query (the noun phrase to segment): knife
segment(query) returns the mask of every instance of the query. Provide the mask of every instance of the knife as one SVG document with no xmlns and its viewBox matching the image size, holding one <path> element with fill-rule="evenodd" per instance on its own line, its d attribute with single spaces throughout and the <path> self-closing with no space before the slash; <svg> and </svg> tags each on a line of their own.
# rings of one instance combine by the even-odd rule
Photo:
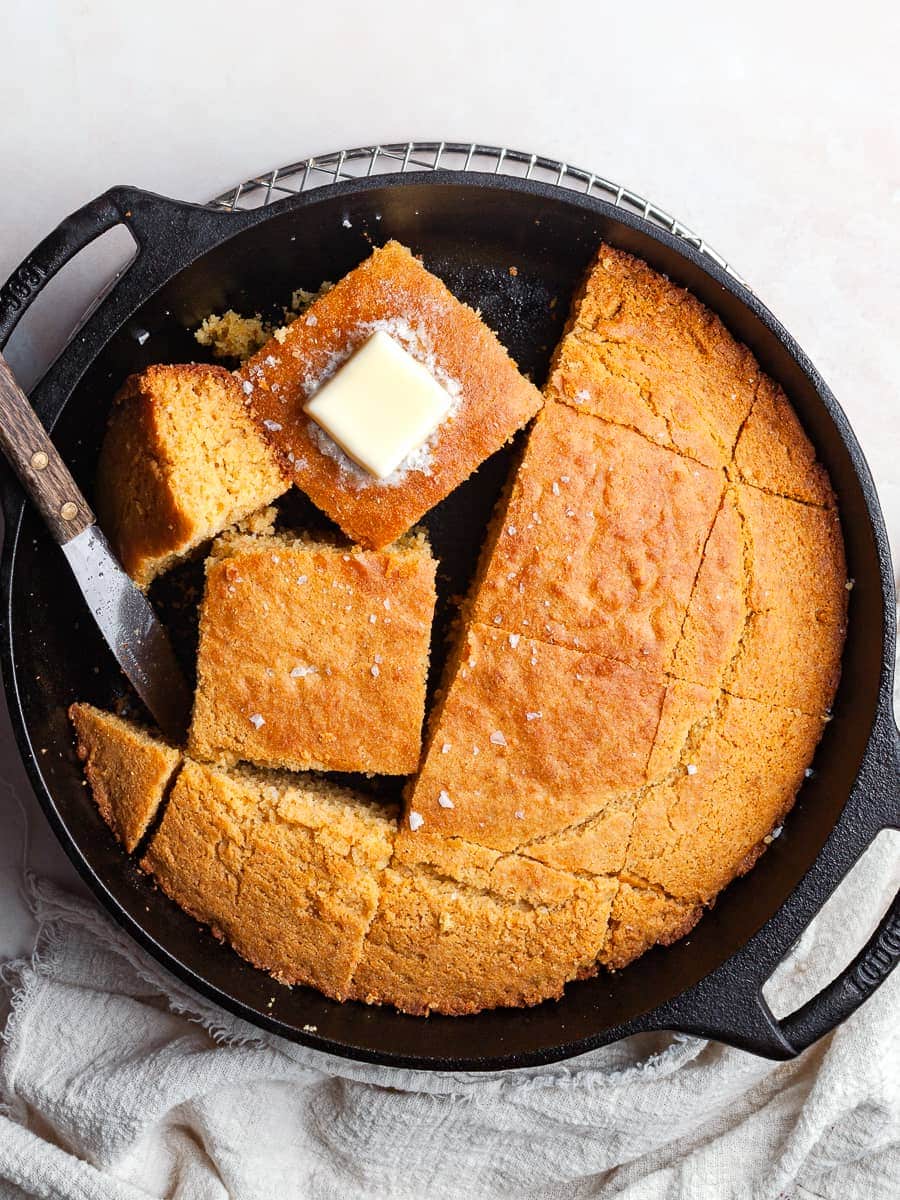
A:
<svg viewBox="0 0 900 1200">
<path fill-rule="evenodd" d="M 0 446 L 68 561 L 90 611 L 118 663 L 163 732 L 181 742 L 187 729 L 191 698 L 166 631 L 148 601 L 117 561 L 92 511 L 4 359 L 0 353 Z"/>
</svg>

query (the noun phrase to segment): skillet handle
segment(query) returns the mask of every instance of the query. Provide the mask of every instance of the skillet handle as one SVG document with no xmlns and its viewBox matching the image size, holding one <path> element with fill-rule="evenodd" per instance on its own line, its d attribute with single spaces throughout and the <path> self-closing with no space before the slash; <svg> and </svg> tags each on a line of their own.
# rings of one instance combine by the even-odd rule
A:
<svg viewBox="0 0 900 1200">
<path fill-rule="evenodd" d="M 0 290 L 0 351 L 4 348 L 10 336 L 23 315 L 53 276 L 83 249 L 101 235 L 124 221 L 124 215 L 118 204 L 115 191 L 110 191 L 92 200 L 62 221 L 23 261 L 14 271 Z"/>
<path fill-rule="evenodd" d="M 776 1021 L 780 1032 L 795 1054 L 804 1050 L 850 1016 L 883 982 L 900 961 L 900 892 L 898 892 L 867 944 L 846 968 L 826 987 L 793 1013 Z M 883 762 L 879 763 L 881 777 L 886 789 L 886 795 L 893 797 L 894 807 L 893 826 L 900 829 L 900 734 L 892 721 L 891 742 Z"/>
<path fill-rule="evenodd" d="M 125 270 L 131 275 L 139 263 L 143 291 L 160 283 L 217 242 L 259 219 L 261 213 L 253 209 L 243 212 L 217 211 L 201 205 L 177 201 L 132 187 L 120 185 L 95 198 L 63 220 L 26 258 L 12 274 L 0 290 L 0 348 L 1 352 L 21 318 L 46 285 L 65 265 L 99 236 L 120 224 L 124 224 L 135 241 L 138 253 Z"/>
</svg>

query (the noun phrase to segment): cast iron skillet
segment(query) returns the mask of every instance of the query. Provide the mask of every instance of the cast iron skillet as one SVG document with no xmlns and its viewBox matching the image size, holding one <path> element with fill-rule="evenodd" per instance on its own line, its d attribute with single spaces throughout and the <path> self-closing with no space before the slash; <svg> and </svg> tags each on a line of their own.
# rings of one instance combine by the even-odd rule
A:
<svg viewBox="0 0 900 1200">
<path fill-rule="evenodd" d="M 294 287 L 337 278 L 367 254 L 369 241 L 395 236 L 421 253 L 458 295 L 478 306 L 523 367 L 540 380 L 562 326 L 571 294 L 601 238 L 637 254 L 697 294 L 785 387 L 837 489 L 853 589 L 841 687 L 816 762 L 781 835 L 749 876 L 732 884 L 687 941 L 651 952 L 624 972 L 569 985 L 563 999 L 528 1010 L 500 1010 L 463 1018 L 413 1018 L 385 1008 L 333 1003 L 311 989 L 282 987 L 238 958 L 164 897 L 115 844 L 83 785 L 65 714 L 71 700 L 110 704 L 125 687 L 82 607 L 62 557 L 8 474 L 2 487 L 7 533 L 2 558 L 2 671 L 19 747 L 46 815 L 73 862 L 115 919 L 165 966 L 204 995 L 259 1026 L 333 1053 L 401 1067 L 482 1070 L 550 1063 L 639 1031 L 674 1029 L 714 1038 L 775 1058 L 792 1057 L 841 1022 L 881 983 L 900 957 L 900 897 L 858 957 L 812 1001 L 781 1021 L 772 1017 L 760 987 L 877 832 L 900 823 L 898 735 L 890 702 L 895 638 L 893 580 L 883 519 L 865 460 L 840 407 L 799 346 L 752 294 L 688 245 L 608 203 L 526 180 L 442 171 L 356 180 L 328 186 L 252 212 L 222 213 L 116 187 L 67 218 L 25 261 L 0 291 L 0 348 L 50 276 L 100 233 L 122 222 L 136 239 L 137 258 L 33 391 L 34 404 L 81 484 L 90 491 L 95 456 L 112 394 L 126 374 L 153 362 L 196 359 L 199 349 L 188 332 L 206 313 L 230 305 L 248 312 L 286 300 Z M 443 596 L 462 589 L 507 465 L 501 453 L 432 514 L 428 525 L 445 574 Z"/>
</svg>

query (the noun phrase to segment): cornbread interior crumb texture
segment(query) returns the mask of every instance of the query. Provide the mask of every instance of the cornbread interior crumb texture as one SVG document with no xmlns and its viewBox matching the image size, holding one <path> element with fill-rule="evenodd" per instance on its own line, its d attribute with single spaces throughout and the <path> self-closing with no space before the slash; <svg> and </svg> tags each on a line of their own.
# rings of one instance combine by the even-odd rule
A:
<svg viewBox="0 0 900 1200">
<path fill-rule="evenodd" d="M 309 309 L 240 368 L 239 378 L 251 392 L 253 412 L 295 483 L 355 541 L 379 549 L 403 534 L 525 425 L 541 406 L 541 393 L 521 375 L 501 344 L 473 310 L 461 302 L 403 246 L 390 241 L 312 303 Z M 378 481 L 350 464 L 329 439 L 303 411 L 304 404 L 345 359 L 379 327 L 425 363 L 454 396 L 458 407 L 438 429 L 417 468 L 404 471 L 388 482 Z"/>
<path fill-rule="evenodd" d="M 101 815 L 127 852 L 134 850 L 154 819 L 171 780 L 181 761 L 180 752 L 132 723 L 87 704 L 71 705 L 69 713 L 75 731 L 77 752 Z"/>
<path fill-rule="evenodd" d="M 198 680 L 188 749 L 197 758 L 226 761 L 247 760 L 265 766 L 400 775 L 413 773 L 419 763 L 431 631 L 435 602 L 435 563 L 424 535 L 419 535 L 379 552 L 284 537 L 231 536 L 217 543 L 207 563 L 205 592 L 201 609 Z"/>
<path fill-rule="evenodd" d="M 128 378 L 115 399 L 97 468 L 96 497 L 99 520 L 126 571 L 145 589 L 157 574 L 220 532 L 281 495 L 288 488 L 275 457 L 248 414 L 243 393 L 237 380 L 221 367 L 196 364 L 153 367 Z"/>
<path fill-rule="evenodd" d="M 604 245 L 577 299 L 546 389 L 546 398 L 494 520 L 428 725 L 423 758 L 399 816 L 315 777 L 185 760 L 142 863 L 172 897 L 247 958 L 285 982 L 310 983 L 338 999 L 387 1002 L 411 1013 L 534 1004 L 603 966 L 616 969 L 690 931 L 726 884 L 748 870 L 773 838 L 800 788 L 837 686 L 848 602 L 839 518 L 827 477 L 784 395 L 712 314 L 645 264 Z M 279 671 L 272 711 L 295 709 L 299 687 L 282 691 L 287 658 L 274 663 L 300 627 L 281 592 L 290 576 L 313 576 L 283 556 L 336 553 L 280 539 L 227 535 L 210 559 L 204 634 L 211 695 L 222 688 L 223 712 L 250 701 L 235 682 L 248 653 L 254 672 Z M 120 791 L 115 819 L 108 798 L 119 749 L 130 737 L 101 718 L 95 718 L 88 776 L 106 818 L 121 821 L 123 808 L 154 812 L 176 751 L 160 748 L 165 769 L 135 770 Z M 396 268 L 412 282 L 421 270 L 404 252 L 386 247 L 332 310 L 322 310 L 336 331 Z M 240 749 L 209 749 L 216 728 L 227 728 L 213 704 L 195 721 L 191 754 L 239 755 L 268 726 L 245 722 Z M 367 552 L 355 550 L 322 568 L 336 596 Z M 256 578 L 260 602 L 236 601 L 240 587 Z M 231 643 L 267 641 L 263 653 L 234 652 Z M 280 632 L 268 641 L 258 632 L 266 615 Z M 344 640 L 367 606 L 352 607 Z M 268 393 L 261 410 L 279 424 Z M 379 528 L 402 527 L 389 513 Z"/>
</svg>

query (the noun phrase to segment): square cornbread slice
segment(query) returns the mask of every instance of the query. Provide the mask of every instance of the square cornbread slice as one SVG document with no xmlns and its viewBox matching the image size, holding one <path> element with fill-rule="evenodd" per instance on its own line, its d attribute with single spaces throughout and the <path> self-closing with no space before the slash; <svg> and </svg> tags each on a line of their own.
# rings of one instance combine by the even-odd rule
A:
<svg viewBox="0 0 900 1200">
<path fill-rule="evenodd" d="M 156 736 L 117 716 L 83 703 L 75 703 L 68 711 L 77 737 L 77 752 L 100 813 L 116 837 L 129 853 L 135 848 L 152 822 L 182 758 L 181 753 Z"/>
<path fill-rule="evenodd" d="M 837 511 L 774 495 L 740 483 L 729 489 L 715 522 L 697 578 L 671 668 L 675 676 L 709 686 L 722 687 L 740 697 L 797 709 L 819 717 L 830 707 L 837 687 L 846 626 L 848 593 L 843 544 Z"/>
<path fill-rule="evenodd" d="M 288 488 L 275 456 L 249 416 L 240 383 L 222 367 L 190 364 L 173 366 L 153 366 L 128 378 L 116 398 L 98 463 L 96 497 L 99 520 L 127 572 L 143 589 L 173 562 L 281 495 Z"/>
<path fill-rule="evenodd" d="M 757 486 L 765 490 L 807 503 L 827 507 L 835 507 L 836 501 L 827 472 L 816 459 L 815 452 L 783 390 L 764 375 L 760 381 L 752 410 L 742 429 L 735 448 L 733 470 L 740 481 Z"/>
<path fill-rule="evenodd" d="M 355 541 L 370 547 L 383 547 L 405 532 L 525 425 L 541 406 L 540 392 L 520 374 L 498 339 L 474 311 L 460 301 L 403 246 L 390 241 L 315 301 L 308 310 L 241 367 L 239 377 L 251 396 L 254 413 L 295 483 Z M 434 375 L 454 399 L 450 414 L 418 452 L 387 479 L 378 480 L 352 462 L 302 409 L 318 388 L 373 332 L 386 332 Z"/>
<path fill-rule="evenodd" d="M 638 802 L 624 872 L 678 899 L 707 903 L 736 876 L 749 870 L 767 845 L 766 840 L 793 803 L 823 729 L 823 718 L 718 692 L 713 710 L 702 693 L 682 691 L 671 709 L 674 721 L 683 723 L 690 708 L 695 708 L 675 762 L 660 781 L 650 786 Z"/>
<path fill-rule="evenodd" d="M 640 259 L 603 244 L 573 306 L 566 335 L 558 346 L 546 391 L 547 396 L 635 430 L 646 437 L 711 467 L 725 467 L 730 461 L 739 432 L 751 409 L 760 372 L 752 355 L 701 302 Z"/>
<path fill-rule="evenodd" d="M 653 670 L 665 667 L 678 639 L 707 536 L 715 518 L 725 483 L 724 475 L 647 441 L 640 435 L 564 405 L 548 402 L 536 421 L 507 501 L 496 514 L 471 612 L 476 621 Z"/>
<path fill-rule="evenodd" d="M 396 825 L 389 811 L 325 781 L 244 769 L 228 774 L 211 766 L 187 760 L 142 863 L 171 898 L 220 937 L 226 938 L 241 955 L 285 983 L 307 983 L 338 999 L 345 998 L 379 894 L 378 874 L 389 862 Z"/>
<path fill-rule="evenodd" d="M 468 628 L 437 713 L 432 719 L 425 760 L 407 798 L 406 826 L 414 833 L 460 838 L 500 850 L 511 850 L 535 838 L 560 830 L 600 810 L 611 796 L 643 786 L 665 691 L 665 679 L 601 656 L 539 642 L 493 627 L 475 624 Z"/>
<path fill-rule="evenodd" d="M 435 602 L 435 563 L 423 534 L 414 536 L 380 552 L 287 538 L 236 535 L 217 542 L 208 561 L 200 624 L 198 679 L 189 743 L 190 754 L 206 760 L 247 760 L 263 766 L 403 775 L 415 771 L 419 761 L 431 627 Z"/>
</svg>

